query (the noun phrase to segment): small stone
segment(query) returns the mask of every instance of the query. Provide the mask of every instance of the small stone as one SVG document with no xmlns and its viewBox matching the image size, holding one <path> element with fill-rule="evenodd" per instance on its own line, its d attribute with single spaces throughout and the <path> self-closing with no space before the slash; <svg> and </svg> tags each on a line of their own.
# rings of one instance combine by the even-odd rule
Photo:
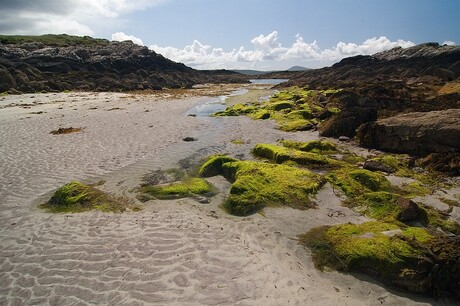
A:
<svg viewBox="0 0 460 306">
<path fill-rule="evenodd" d="M 199 139 L 192 137 L 187 137 L 183 138 L 183 141 L 188 142 L 198 141 L 197 140 Z"/>
<path fill-rule="evenodd" d="M 340 141 L 342 141 L 346 142 L 350 141 L 350 137 L 345 136 L 341 136 L 337 139 Z"/>
<path fill-rule="evenodd" d="M 398 215 L 397 218 L 398 220 L 403 222 L 412 221 L 419 219 L 421 211 L 418 205 L 413 201 L 409 199 L 402 197 L 401 197 L 396 201 L 396 205 L 400 207 L 401 211 Z"/>
<path fill-rule="evenodd" d="M 372 160 L 366 160 L 363 166 L 364 169 L 372 171 L 380 171 L 388 173 L 392 173 L 395 171 L 392 168 L 385 165 L 378 161 Z"/>
</svg>

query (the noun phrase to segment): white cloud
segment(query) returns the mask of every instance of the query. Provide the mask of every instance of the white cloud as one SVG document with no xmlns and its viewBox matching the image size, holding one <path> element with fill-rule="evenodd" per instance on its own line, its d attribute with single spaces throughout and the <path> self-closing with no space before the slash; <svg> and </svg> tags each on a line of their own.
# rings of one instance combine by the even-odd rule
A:
<svg viewBox="0 0 460 306">
<path fill-rule="evenodd" d="M 137 11 L 161 4 L 171 0 L 59 0 L 44 0 L 36 1 L 2 0 L 2 8 L 0 11 L 0 33 L 11 34 L 33 34 L 64 33 L 76 35 L 95 35 L 91 25 L 102 23 L 112 22 L 118 17 L 130 12 Z"/>
<path fill-rule="evenodd" d="M 455 42 L 451 41 L 445 41 L 441 44 L 444 45 L 454 46 L 457 44 Z"/>
<path fill-rule="evenodd" d="M 145 45 L 141 39 L 131 35 L 126 35 L 125 33 L 121 32 L 117 32 L 113 34 L 112 35 L 111 37 L 113 41 L 120 41 L 118 42 L 129 40 L 136 44 L 143 46 Z"/>
<path fill-rule="evenodd" d="M 272 66 L 280 66 L 284 64 L 285 69 L 289 68 L 289 63 L 298 64 L 304 63 L 313 68 L 329 65 L 346 57 L 357 55 L 369 55 L 399 46 L 406 48 L 415 45 L 412 42 L 403 40 L 391 41 L 386 37 L 372 38 L 368 39 L 361 44 L 340 42 L 332 48 L 328 49 L 321 49 L 316 41 L 309 43 L 305 42 L 303 38 L 300 34 L 296 34 L 295 41 L 291 46 L 285 47 L 279 42 L 278 32 L 274 31 L 267 35 L 261 34 L 251 40 L 253 47 L 251 50 L 247 50 L 242 47 L 230 51 L 226 51 L 221 48 L 216 48 L 202 43 L 196 40 L 190 45 L 186 46 L 182 49 L 171 47 L 161 47 L 157 45 L 150 46 L 150 48 L 166 57 L 178 62 L 182 62 L 190 66 L 200 69 L 235 68 L 251 68 L 260 63 L 271 63 Z"/>
</svg>

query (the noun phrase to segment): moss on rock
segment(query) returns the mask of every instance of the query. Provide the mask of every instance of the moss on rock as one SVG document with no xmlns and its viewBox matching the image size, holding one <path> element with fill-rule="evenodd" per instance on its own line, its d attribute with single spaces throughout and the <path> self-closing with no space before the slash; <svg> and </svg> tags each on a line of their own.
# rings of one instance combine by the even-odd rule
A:
<svg viewBox="0 0 460 306">
<path fill-rule="evenodd" d="M 343 271 L 358 271 L 363 272 L 383 282 L 412 292 L 430 294 L 436 296 L 442 295 L 460 297 L 460 262 L 459 258 L 460 241 L 456 238 L 444 236 L 433 236 L 423 228 L 413 227 L 402 227 L 392 223 L 378 222 L 369 222 L 361 224 L 346 224 L 314 228 L 307 233 L 298 237 L 301 244 L 311 249 L 315 266 L 320 269 L 326 267 Z"/>
<path fill-rule="evenodd" d="M 330 158 L 321 154 L 297 150 L 270 144 L 258 144 L 253 148 L 252 152 L 255 156 L 268 159 L 274 162 L 279 163 L 283 163 L 288 161 L 292 161 L 298 164 L 303 166 L 318 167 L 333 167 L 340 166 L 341 162 Z"/>
<path fill-rule="evenodd" d="M 291 148 L 306 152 L 321 153 L 323 154 L 328 153 L 335 153 L 339 150 L 337 150 L 337 146 L 333 143 L 329 141 L 325 140 L 315 140 L 306 142 L 302 142 L 286 140 L 279 141 L 284 147 Z"/>
<path fill-rule="evenodd" d="M 223 173 L 222 166 L 224 163 L 236 161 L 238 160 L 227 155 L 213 155 L 215 156 L 212 156 L 200 167 L 199 171 L 199 175 L 202 177 L 211 177 L 217 175 L 222 175 Z"/>
<path fill-rule="evenodd" d="M 59 188 L 46 203 L 39 205 L 39 207 L 50 212 L 59 213 L 72 213 L 93 210 L 98 210 L 106 212 L 116 212 L 116 213 L 125 211 L 127 208 L 136 209 L 136 206 L 132 204 L 129 200 L 119 197 L 118 198 L 99 190 L 90 185 L 87 185 L 77 181 L 73 181 Z"/>
<path fill-rule="evenodd" d="M 210 193 L 213 191 L 213 187 L 205 180 L 201 178 L 186 178 L 181 181 L 168 184 L 164 185 L 148 186 L 144 186 L 140 188 L 140 192 L 148 195 L 154 198 L 159 199 L 167 199 L 176 198 L 187 197 L 195 195 L 202 195 Z"/>
<path fill-rule="evenodd" d="M 348 196 L 352 198 L 359 196 L 367 192 L 378 191 L 391 191 L 392 189 L 391 185 L 383 174 L 362 169 L 345 168 L 333 171 L 326 175 L 326 179 L 333 185 L 338 187 Z"/>
<path fill-rule="evenodd" d="M 308 196 L 320 189 L 324 182 L 322 177 L 307 170 L 283 165 L 271 164 L 248 161 L 239 161 L 223 163 L 223 173 L 226 178 L 233 182 L 230 191 L 230 195 L 223 207 L 231 214 L 244 216 L 256 212 L 264 207 L 271 206 L 287 206 L 304 209 L 312 207 L 313 205 Z"/>
</svg>

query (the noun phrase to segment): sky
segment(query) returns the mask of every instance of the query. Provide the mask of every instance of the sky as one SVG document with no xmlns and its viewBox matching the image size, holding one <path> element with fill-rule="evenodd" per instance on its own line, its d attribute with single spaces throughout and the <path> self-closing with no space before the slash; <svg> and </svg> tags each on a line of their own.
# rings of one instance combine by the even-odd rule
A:
<svg viewBox="0 0 460 306">
<path fill-rule="evenodd" d="M 372 54 L 400 46 L 404 48 L 426 42 L 437 42 L 441 44 L 460 44 L 460 0 L 0 0 L 0 34 L 28 35 L 55 34 L 85 35 L 117 41 L 130 40 L 137 44 L 144 45 L 168 58 L 197 69 L 234 69 L 285 70 L 295 65 L 313 68 L 328 66 L 346 57 L 362 54 Z"/>
</svg>

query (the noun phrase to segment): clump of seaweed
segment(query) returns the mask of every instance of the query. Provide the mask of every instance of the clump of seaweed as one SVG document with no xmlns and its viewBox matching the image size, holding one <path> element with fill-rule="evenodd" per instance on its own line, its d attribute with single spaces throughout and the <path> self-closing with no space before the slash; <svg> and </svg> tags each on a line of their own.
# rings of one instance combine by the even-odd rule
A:
<svg viewBox="0 0 460 306">
<path fill-rule="evenodd" d="M 324 182 L 321 176 L 307 170 L 284 165 L 272 164 L 248 161 L 226 162 L 222 165 L 224 177 L 233 182 L 230 191 L 230 195 L 224 205 L 224 207 L 229 213 L 242 216 L 251 214 L 265 207 L 269 206 L 274 207 L 284 205 L 300 209 L 312 208 L 315 205 L 309 200 L 309 195 L 314 193 L 321 188 Z"/>
<path fill-rule="evenodd" d="M 321 270 L 327 267 L 341 271 L 359 271 L 370 275 L 387 284 L 413 292 L 420 293 L 429 293 L 435 296 L 442 294 L 450 295 L 458 298 L 460 290 L 460 255 L 459 251 L 460 239 L 444 236 L 434 236 L 422 228 L 400 226 L 394 223 L 376 222 L 368 222 L 361 224 L 345 224 L 315 228 L 303 235 L 299 235 L 299 242 L 306 247 L 310 248 L 315 266 Z"/>
<path fill-rule="evenodd" d="M 172 199 L 186 197 L 191 197 L 197 195 L 210 195 L 213 191 L 213 186 L 205 180 L 201 178 L 192 178 L 188 177 L 180 181 L 171 183 L 163 185 L 157 185 L 153 186 L 149 185 L 141 187 L 139 190 L 142 194 L 147 195 L 155 199 Z"/>
<path fill-rule="evenodd" d="M 341 162 L 321 154 L 293 149 L 270 144 L 258 144 L 253 148 L 252 152 L 256 157 L 265 158 L 276 163 L 280 164 L 289 161 L 295 162 L 299 165 L 313 167 L 337 167 L 343 164 Z"/>
<path fill-rule="evenodd" d="M 259 102 L 243 104 L 237 104 L 227 107 L 226 110 L 215 113 L 214 116 L 236 116 L 245 115 L 257 120 L 261 120 L 272 119 L 276 121 L 279 129 L 287 132 L 294 131 L 302 131 L 314 129 L 320 122 L 326 118 L 325 114 L 332 115 L 340 111 L 338 108 L 325 108 L 320 102 L 330 94 L 340 91 L 335 89 L 323 90 L 311 90 L 304 88 L 293 87 L 288 90 L 282 91 L 275 94 L 266 103 L 259 103 Z"/>
<path fill-rule="evenodd" d="M 74 213 L 92 210 L 98 210 L 106 212 L 113 212 L 117 213 L 125 211 L 128 209 L 137 210 L 140 208 L 132 203 L 133 202 L 126 198 L 122 197 L 116 197 L 101 191 L 90 185 L 87 185 L 77 181 L 73 181 L 59 188 L 47 202 L 39 205 L 39 207 L 53 213 Z"/>
</svg>

